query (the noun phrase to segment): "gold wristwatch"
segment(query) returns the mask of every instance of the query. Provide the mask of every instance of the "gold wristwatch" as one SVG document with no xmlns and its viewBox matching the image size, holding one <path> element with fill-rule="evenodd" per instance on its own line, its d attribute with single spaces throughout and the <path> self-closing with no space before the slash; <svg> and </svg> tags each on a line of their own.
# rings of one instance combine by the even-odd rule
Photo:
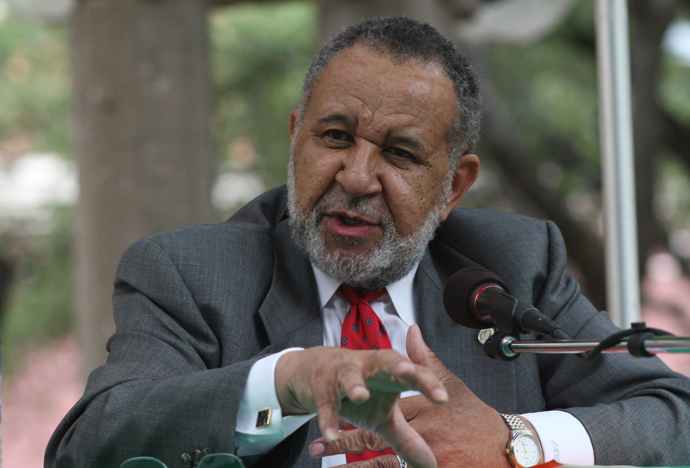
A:
<svg viewBox="0 0 690 468">
<path fill-rule="evenodd" d="M 506 423 L 511 431 L 511 438 L 506 448 L 505 452 L 513 466 L 517 468 L 526 468 L 535 466 L 543 461 L 543 453 L 541 445 L 537 436 L 531 432 L 517 415 L 501 414 L 499 413 Z"/>
</svg>

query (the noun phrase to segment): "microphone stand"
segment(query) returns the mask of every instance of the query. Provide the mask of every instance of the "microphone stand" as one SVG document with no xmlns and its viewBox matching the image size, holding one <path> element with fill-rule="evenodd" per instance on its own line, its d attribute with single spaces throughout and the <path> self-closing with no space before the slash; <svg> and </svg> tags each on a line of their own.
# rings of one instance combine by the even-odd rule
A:
<svg viewBox="0 0 690 468">
<path fill-rule="evenodd" d="M 521 354 L 574 354 L 581 355 L 586 362 L 593 362 L 601 353 L 628 353 L 636 357 L 650 357 L 660 353 L 690 353 L 690 337 L 678 337 L 659 329 L 647 328 L 644 322 L 632 323 L 632 328 L 618 332 L 600 341 L 563 339 L 524 341 L 515 337 L 515 329 L 505 333 L 496 328 L 493 335 L 484 341 L 484 350 L 487 355 L 492 358 L 510 361 L 516 359 Z"/>
</svg>

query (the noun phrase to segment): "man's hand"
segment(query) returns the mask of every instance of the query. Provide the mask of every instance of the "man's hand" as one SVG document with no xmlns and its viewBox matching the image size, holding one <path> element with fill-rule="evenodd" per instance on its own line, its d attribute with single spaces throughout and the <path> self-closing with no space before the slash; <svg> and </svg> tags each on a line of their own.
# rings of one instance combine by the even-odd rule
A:
<svg viewBox="0 0 690 468">
<path fill-rule="evenodd" d="M 324 442 L 334 443 L 344 435 L 339 432 L 339 418 L 379 435 L 393 449 L 417 468 L 436 468 L 436 461 L 430 447 L 407 422 L 399 406 L 399 392 L 410 389 L 419 390 L 424 396 L 418 397 L 432 406 L 446 402 L 448 395 L 443 385 L 429 368 L 414 363 L 392 350 L 368 351 L 357 351 L 331 347 L 316 347 L 284 354 L 278 361 L 276 371 L 276 389 L 283 415 L 317 413 Z"/>
<path fill-rule="evenodd" d="M 498 413 L 484 403 L 468 389 L 462 381 L 449 371 L 426 345 L 417 326 L 412 326 L 407 335 L 407 351 L 412 362 L 426 367 L 432 370 L 445 386 L 449 395 L 449 402 L 442 406 L 433 405 L 420 395 L 402 399 L 399 404 L 405 418 L 416 432 L 422 437 L 431 448 L 438 462 L 438 468 L 454 468 L 460 466 L 475 466 L 509 468 L 510 464 L 504 451 L 510 436 L 509 429 Z M 310 446 L 310 454 L 321 456 L 355 452 L 363 450 L 378 450 L 389 447 L 383 439 L 359 429 L 344 432 L 338 440 L 328 441 L 323 438 L 314 441 Z M 372 468 L 397 466 L 397 460 L 394 465 L 390 465 L 390 460 L 374 459 L 357 465 L 358 468 Z M 414 462 L 398 454 L 412 466 L 417 468 Z"/>
</svg>

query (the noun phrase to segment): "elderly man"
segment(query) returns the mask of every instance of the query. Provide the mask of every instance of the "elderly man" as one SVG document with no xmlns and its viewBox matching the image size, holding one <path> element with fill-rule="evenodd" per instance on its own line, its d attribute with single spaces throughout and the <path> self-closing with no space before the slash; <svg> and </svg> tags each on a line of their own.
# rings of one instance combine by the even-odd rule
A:
<svg viewBox="0 0 690 468">
<path fill-rule="evenodd" d="M 500 275 L 518 298 L 536 305 L 573 338 L 603 338 L 616 330 L 604 313 L 597 312 L 563 271 L 566 258 L 561 236 L 554 224 L 486 210 L 453 210 L 478 175 L 479 159 L 470 152 L 477 139 L 481 106 L 475 77 L 465 59 L 434 28 L 403 17 L 366 20 L 345 30 L 318 53 L 306 77 L 301 103 L 289 118 L 292 141 L 288 186 L 266 192 L 224 224 L 181 228 L 145 239 L 127 250 L 118 269 L 114 299 L 116 332 L 109 342 L 109 362 L 92 373 L 84 396 L 57 429 L 46 452 L 46 467 L 116 466 L 129 457 L 149 455 L 175 466 L 191 466 L 200 455 L 213 451 L 239 454 L 247 466 L 384 467 L 530 466 L 551 459 L 580 464 L 673 464 L 690 462 L 690 382 L 655 360 L 608 355 L 589 365 L 575 357 L 525 355 L 513 362 L 488 360 L 475 332 L 453 323 L 444 312 L 441 297 L 446 279 L 458 269 L 480 265 Z"/>
</svg>

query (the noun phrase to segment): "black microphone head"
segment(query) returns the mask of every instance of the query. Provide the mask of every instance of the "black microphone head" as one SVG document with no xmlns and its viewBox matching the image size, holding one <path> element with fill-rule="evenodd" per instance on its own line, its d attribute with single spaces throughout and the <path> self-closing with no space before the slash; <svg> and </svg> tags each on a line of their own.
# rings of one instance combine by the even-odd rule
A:
<svg viewBox="0 0 690 468">
<path fill-rule="evenodd" d="M 469 328 L 481 329 L 488 328 L 492 325 L 481 320 L 474 309 L 474 293 L 481 286 L 487 284 L 496 284 L 509 293 L 509 289 L 502 279 L 492 272 L 481 267 L 469 267 L 458 271 L 451 276 L 446 283 L 443 294 L 444 306 L 447 313 L 454 322 Z"/>
</svg>

